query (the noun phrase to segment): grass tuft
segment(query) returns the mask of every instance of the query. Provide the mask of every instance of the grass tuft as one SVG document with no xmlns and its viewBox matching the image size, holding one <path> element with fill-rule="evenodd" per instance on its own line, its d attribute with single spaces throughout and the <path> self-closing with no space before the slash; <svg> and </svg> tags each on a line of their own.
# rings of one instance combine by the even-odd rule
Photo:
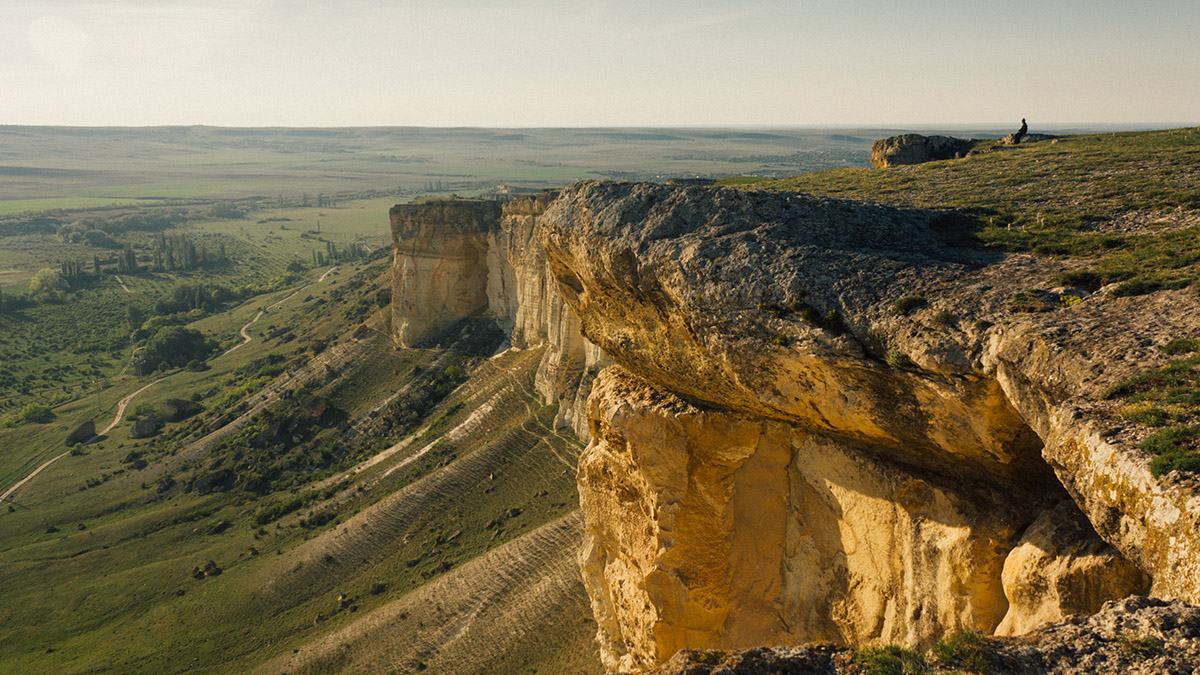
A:
<svg viewBox="0 0 1200 675">
<path fill-rule="evenodd" d="M 900 316 L 906 316 L 915 310 L 928 304 L 925 298 L 919 295 L 909 295 L 896 300 L 893 304 L 893 308 Z"/>
<path fill-rule="evenodd" d="M 875 647 L 856 650 L 853 655 L 856 662 L 864 668 L 862 672 L 866 675 L 919 675 L 930 672 L 930 667 L 921 654 L 893 645 L 882 647 Z"/>
</svg>

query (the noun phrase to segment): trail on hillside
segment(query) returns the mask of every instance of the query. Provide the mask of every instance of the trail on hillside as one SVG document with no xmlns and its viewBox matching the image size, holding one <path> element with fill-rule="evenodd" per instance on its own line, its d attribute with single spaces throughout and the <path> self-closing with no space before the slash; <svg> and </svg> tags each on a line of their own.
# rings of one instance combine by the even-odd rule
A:
<svg viewBox="0 0 1200 675">
<path fill-rule="evenodd" d="M 167 377 L 162 377 L 147 384 L 120 400 L 118 404 L 115 416 L 111 423 L 87 442 L 92 442 L 110 432 L 122 421 L 125 410 L 136 396 Z M 46 461 L 21 480 L 0 495 L 0 500 L 4 500 L 35 477 L 39 473 L 60 459 L 69 454 L 69 450 Z M 245 341 L 222 353 L 222 357 L 253 340 L 246 330 L 261 318 L 266 309 L 259 311 L 255 317 L 240 330 Z M 284 298 L 270 305 L 267 309 L 275 309 L 291 298 L 299 294 L 303 289 L 312 284 L 306 284 Z M 319 278 L 317 283 L 325 280 L 338 266 L 333 266 Z M 113 276 L 126 292 L 132 293 L 117 275 Z M 130 360 L 118 375 L 123 374 L 129 366 L 133 356 L 131 352 Z"/>
<path fill-rule="evenodd" d="M 0 497 L 0 501 L 6 500 L 12 494 L 32 479 L 43 470 L 69 453 L 69 450 L 45 462 L 32 471 L 31 473 L 4 492 Z"/>
<path fill-rule="evenodd" d="M 243 342 L 233 346 L 221 354 L 221 356 L 227 355 L 252 341 L 252 337 L 247 331 L 253 324 L 260 320 L 263 315 L 269 310 L 278 308 L 285 302 L 296 296 L 302 291 L 313 284 L 309 283 L 298 288 L 289 295 L 264 309 L 259 310 L 257 314 L 246 324 L 239 330 L 240 334 L 243 338 Z M 315 283 L 323 282 L 329 275 L 337 269 L 337 266 L 333 266 L 322 275 Z"/>
<path fill-rule="evenodd" d="M 123 398 L 119 401 L 114 419 L 111 423 L 86 442 L 91 443 L 108 433 L 120 423 L 127 407 L 137 395 L 166 378 L 162 377 L 149 383 Z M 46 461 L 21 480 L 0 495 L 0 501 L 6 499 L 13 493 L 31 480 L 42 471 L 57 461 L 69 454 L 69 450 Z"/>
<path fill-rule="evenodd" d="M 126 408 L 129 404 L 136 396 L 157 383 L 162 381 L 167 378 L 165 376 L 147 384 L 130 394 L 120 400 L 118 404 L 116 414 L 112 422 L 102 431 L 97 434 L 97 436 L 104 436 L 118 425 L 122 419 Z"/>
</svg>

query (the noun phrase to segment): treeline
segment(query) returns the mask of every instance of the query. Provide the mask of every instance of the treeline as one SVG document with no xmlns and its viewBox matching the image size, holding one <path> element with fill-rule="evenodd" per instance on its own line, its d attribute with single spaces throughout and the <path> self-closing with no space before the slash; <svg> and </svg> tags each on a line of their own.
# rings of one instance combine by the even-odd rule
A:
<svg viewBox="0 0 1200 675">
<path fill-rule="evenodd" d="M 216 249 L 211 252 L 203 241 L 198 246 L 188 234 L 177 234 L 169 236 L 161 232 L 155 242 L 155 248 L 152 254 L 152 263 L 154 271 L 175 270 L 187 270 L 220 266 L 228 262 L 224 240 L 218 240 Z"/>
<path fill-rule="evenodd" d="M 160 299 L 155 303 L 154 310 L 157 315 L 164 315 L 199 310 L 209 313 L 215 312 L 223 308 L 226 303 L 241 299 L 241 294 L 223 285 L 215 284 L 196 283 L 178 285 L 172 291 L 170 296 Z"/>
<path fill-rule="evenodd" d="M 131 214 L 110 217 L 90 216 L 58 228 L 57 234 L 67 243 L 81 243 L 85 241 L 93 245 L 106 248 L 120 248 L 120 244 L 113 239 L 112 235 L 133 231 L 153 232 L 169 229 L 192 219 L 188 212 L 183 210 L 173 210 Z"/>
<path fill-rule="evenodd" d="M 344 249 L 339 251 L 335 244 L 331 241 L 326 241 L 326 248 L 325 252 L 313 250 L 313 265 L 318 266 L 355 261 L 369 257 L 371 253 L 364 245 L 358 242 L 353 242 Z"/>
</svg>

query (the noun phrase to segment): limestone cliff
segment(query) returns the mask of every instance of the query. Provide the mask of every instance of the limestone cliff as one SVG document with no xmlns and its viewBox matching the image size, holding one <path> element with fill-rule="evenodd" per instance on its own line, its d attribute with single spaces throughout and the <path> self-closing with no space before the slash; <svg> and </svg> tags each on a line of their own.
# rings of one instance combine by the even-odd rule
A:
<svg viewBox="0 0 1200 675">
<path fill-rule="evenodd" d="M 580 437 L 586 437 L 585 404 L 593 376 L 607 362 L 602 353 L 582 336 L 577 316 L 567 308 L 548 269 L 537 235 L 539 217 L 553 198 L 554 193 L 504 202 L 456 200 L 396 206 L 390 212 L 394 246 L 392 315 L 394 336 L 403 347 L 421 344 L 458 320 L 473 317 L 493 317 L 510 336 L 510 346 L 519 349 L 548 346 L 536 376 L 536 388 L 548 402 L 559 404 L 558 423 L 573 428 Z"/>
<path fill-rule="evenodd" d="M 682 648 L 726 648 L 823 640 L 852 645 L 895 643 L 922 647 L 957 627 L 1011 635 L 1069 614 L 1095 612 L 1104 601 L 1137 592 L 1200 601 L 1200 503 L 1191 484 L 1174 476 L 1154 478 L 1136 442 L 1142 433 L 1125 424 L 1101 394 L 1109 384 L 1162 361 L 1154 348 L 1200 328 L 1200 306 L 1174 292 L 1120 299 L 1101 292 L 1054 312 L 1024 313 L 1010 301 L 1017 291 L 1043 287 L 1064 265 L 1053 260 L 952 249 L 935 234 L 929 214 L 792 194 L 758 194 L 711 188 L 582 183 L 551 196 L 507 203 L 486 221 L 463 228 L 461 216 L 416 205 L 392 210 L 397 249 L 396 327 L 403 343 L 471 312 L 491 316 L 512 331 L 512 345 L 549 344 L 538 389 L 563 405 L 562 420 L 591 437 L 577 473 L 586 527 L 581 563 L 597 622 L 606 668 L 630 671 L 654 666 Z M 455 309 L 432 321 L 417 312 L 429 292 L 472 301 L 435 301 Z M 406 275 L 408 256 L 438 273 Z M 607 358 L 615 365 L 592 377 Z"/>
</svg>

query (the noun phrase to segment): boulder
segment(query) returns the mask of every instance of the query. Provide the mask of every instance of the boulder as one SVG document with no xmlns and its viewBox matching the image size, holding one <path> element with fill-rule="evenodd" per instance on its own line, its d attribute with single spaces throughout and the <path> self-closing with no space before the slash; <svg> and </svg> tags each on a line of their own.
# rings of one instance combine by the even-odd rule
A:
<svg viewBox="0 0 1200 675">
<path fill-rule="evenodd" d="M 892 166 L 916 164 L 932 161 L 958 158 L 963 156 L 970 150 L 973 140 L 944 136 L 926 136 L 915 134 L 904 134 L 875 141 L 871 155 L 872 164 L 876 167 L 881 168 Z"/>
<path fill-rule="evenodd" d="M 1046 134 L 1025 134 L 1018 137 L 1018 134 L 1014 133 L 1001 138 L 1000 143 L 1004 145 L 1009 145 L 1024 144 L 1049 140 L 1055 140 L 1057 136 Z"/>
<path fill-rule="evenodd" d="M 161 425 L 158 419 L 155 415 L 147 415 L 146 417 L 134 421 L 130 433 L 131 438 L 137 439 L 150 437 L 156 434 Z"/>
<path fill-rule="evenodd" d="M 96 430 L 94 421 L 89 420 L 81 424 L 74 430 L 70 433 L 66 439 L 65 444 L 68 448 L 79 443 L 84 443 L 96 436 Z"/>
<path fill-rule="evenodd" d="M 170 398 L 163 401 L 158 405 L 157 414 L 158 418 L 165 422 L 175 422 L 183 420 L 198 414 L 204 410 L 203 406 L 195 402 L 187 400 L 175 398 Z"/>
</svg>

